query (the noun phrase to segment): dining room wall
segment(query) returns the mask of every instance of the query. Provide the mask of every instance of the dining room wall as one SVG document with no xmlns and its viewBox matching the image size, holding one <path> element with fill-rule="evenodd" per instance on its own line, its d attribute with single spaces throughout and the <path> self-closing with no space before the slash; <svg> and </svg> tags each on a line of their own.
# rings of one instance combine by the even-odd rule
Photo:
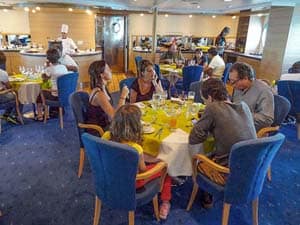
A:
<svg viewBox="0 0 300 225">
<path fill-rule="evenodd" d="M 17 9 L 19 10 L 7 10 L 6 12 L 2 10 L 0 10 L 0 33 L 5 34 L 30 34 L 30 30 L 28 12 L 26 12 L 22 9 Z"/>
<path fill-rule="evenodd" d="M 32 42 L 39 44 L 42 44 L 46 49 L 48 45 L 48 40 L 56 39 L 60 36 L 61 32 L 61 24 L 69 24 L 69 31 L 68 36 L 72 38 L 77 45 L 79 49 L 84 50 L 92 48 L 95 48 L 95 19 L 93 14 L 89 15 L 85 11 L 81 10 L 77 10 L 76 12 L 69 12 L 67 8 L 42 8 L 42 10 L 36 13 L 29 13 L 29 20 L 31 35 Z"/>
</svg>

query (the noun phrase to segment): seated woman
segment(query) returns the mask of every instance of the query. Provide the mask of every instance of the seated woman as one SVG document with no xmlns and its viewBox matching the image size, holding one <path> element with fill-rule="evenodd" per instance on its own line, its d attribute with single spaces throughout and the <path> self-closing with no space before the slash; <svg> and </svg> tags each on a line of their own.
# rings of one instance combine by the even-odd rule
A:
<svg viewBox="0 0 300 225">
<path fill-rule="evenodd" d="M 133 103 L 143 101 L 151 100 L 154 92 L 163 92 L 163 89 L 160 81 L 157 76 L 153 67 L 153 64 L 148 60 L 142 60 L 140 63 L 140 72 L 139 76 L 133 83 L 131 87 L 130 94 L 130 103 Z"/>
<path fill-rule="evenodd" d="M 57 85 L 57 78 L 65 74 L 69 73 L 66 67 L 67 66 L 62 65 L 59 63 L 60 53 L 57 49 L 48 49 L 46 53 L 47 65 L 47 69 L 46 67 L 45 72 L 46 73 L 42 74 L 43 83 L 41 88 L 46 87 L 49 89 L 44 89 L 43 88 L 42 93 L 37 99 L 37 110 L 38 114 L 37 116 L 37 120 L 42 121 L 43 121 L 42 108 L 42 103 L 45 104 L 45 100 L 51 100 L 56 101 L 58 100 Z M 50 84 L 49 86 L 47 85 Z"/>
<path fill-rule="evenodd" d="M 217 78 L 210 78 L 203 82 L 201 88 L 201 94 L 206 106 L 205 110 L 199 121 L 194 126 L 189 136 L 189 143 L 193 145 L 201 143 L 205 141 L 209 134 L 212 134 L 214 138 L 216 148 L 212 153 L 212 157 L 215 162 L 223 165 L 227 165 L 232 145 L 240 141 L 256 138 L 256 132 L 252 115 L 249 108 L 246 103 L 242 102 L 238 103 L 232 103 L 229 99 L 227 91 L 225 86 L 221 80 Z M 204 200 L 203 206 L 211 205 L 211 197 L 209 197 Z"/>
<path fill-rule="evenodd" d="M 155 164 L 146 165 L 144 159 L 143 152 L 143 148 L 141 147 L 142 141 L 142 134 L 141 113 L 140 109 L 136 106 L 131 104 L 126 104 L 128 105 L 121 106 L 116 112 L 111 124 L 110 132 L 105 132 L 102 138 L 113 141 L 130 145 L 138 152 L 140 157 L 139 160 L 138 172 L 145 172 L 153 167 Z M 171 178 L 167 175 L 164 182 L 160 197 L 162 202 L 160 208 L 160 219 L 166 219 L 168 215 L 170 209 L 171 189 Z M 136 186 L 137 190 L 138 189 L 142 188 L 145 183 L 157 178 L 161 176 L 161 173 L 156 174 L 148 180 L 137 181 Z"/>
<path fill-rule="evenodd" d="M 92 90 L 89 101 L 89 105 L 87 111 L 87 119 L 86 123 L 95 124 L 101 126 L 103 130 L 108 130 L 111 120 L 114 116 L 115 112 L 111 96 L 106 86 L 107 86 L 108 82 L 112 80 L 112 73 L 110 68 L 103 59 L 99 61 L 94 61 L 89 67 L 90 82 L 90 86 Z M 125 85 L 122 90 L 120 98 L 117 106 L 117 110 L 121 106 L 125 104 L 125 100 L 129 92 L 128 88 Z M 88 132 L 92 134 L 97 136 L 99 134 L 93 130 L 88 130 Z"/>
<path fill-rule="evenodd" d="M 199 48 L 195 50 L 195 54 L 193 58 L 194 61 L 195 59 L 195 64 L 198 65 L 202 65 L 200 66 L 206 67 L 208 64 L 208 59 L 207 55 L 204 55 L 202 51 L 203 50 Z"/>
</svg>

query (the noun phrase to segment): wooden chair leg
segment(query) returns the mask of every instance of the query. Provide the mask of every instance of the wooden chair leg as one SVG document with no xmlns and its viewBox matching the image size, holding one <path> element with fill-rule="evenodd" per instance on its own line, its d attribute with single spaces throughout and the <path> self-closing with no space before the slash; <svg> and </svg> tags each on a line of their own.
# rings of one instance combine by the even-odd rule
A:
<svg viewBox="0 0 300 225">
<path fill-rule="evenodd" d="M 157 221 L 160 221 L 159 215 L 158 200 L 158 195 L 155 195 L 155 196 L 152 201 L 153 203 L 155 218 L 156 216 Z"/>
<path fill-rule="evenodd" d="M 102 204 L 100 199 L 96 196 L 95 203 L 95 207 L 94 216 L 93 225 L 98 225 L 99 223 L 101 212 L 101 204 Z"/>
<path fill-rule="evenodd" d="M 259 203 L 258 198 L 252 201 L 252 213 L 253 221 L 253 225 L 258 225 L 258 201 Z"/>
<path fill-rule="evenodd" d="M 270 182 L 271 182 L 272 177 L 271 176 L 271 166 L 270 166 L 267 172 L 267 177 Z"/>
<path fill-rule="evenodd" d="M 59 107 L 59 113 L 60 127 L 62 130 L 64 128 L 63 121 L 63 108 L 61 107 Z"/>
<path fill-rule="evenodd" d="M 228 225 L 228 222 L 230 210 L 231 205 L 226 203 L 224 203 L 223 206 L 223 210 L 222 221 L 222 225 Z"/>
<path fill-rule="evenodd" d="M 199 189 L 199 188 L 198 184 L 194 183 L 193 189 L 191 194 L 189 202 L 186 210 L 189 211 L 191 208 L 196 196 Z"/>
<path fill-rule="evenodd" d="M 79 165 L 78 174 L 78 178 L 80 178 L 82 174 L 84 165 L 85 155 L 84 148 L 80 148 L 80 158 Z"/>
<path fill-rule="evenodd" d="M 49 113 L 49 109 L 47 105 L 44 105 L 44 123 L 46 123 L 48 118 Z"/>
<path fill-rule="evenodd" d="M 21 123 L 22 124 L 24 124 L 22 115 L 20 111 L 19 107 L 17 104 L 16 109 L 19 120 Z"/>
<path fill-rule="evenodd" d="M 134 216 L 135 218 L 135 211 L 129 211 L 128 215 L 129 217 L 129 225 L 134 225 L 135 220 Z"/>
</svg>

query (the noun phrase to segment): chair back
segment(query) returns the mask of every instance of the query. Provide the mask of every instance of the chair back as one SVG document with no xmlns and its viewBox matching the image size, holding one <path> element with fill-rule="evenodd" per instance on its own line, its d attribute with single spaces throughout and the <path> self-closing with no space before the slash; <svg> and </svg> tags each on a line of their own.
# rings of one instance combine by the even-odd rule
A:
<svg viewBox="0 0 300 225">
<path fill-rule="evenodd" d="M 229 72 L 232 65 L 232 63 L 226 63 L 222 78 L 223 83 L 225 83 L 226 84 L 229 78 Z"/>
<path fill-rule="evenodd" d="M 185 92 L 189 91 L 190 84 L 193 82 L 201 80 L 200 79 L 202 74 L 203 68 L 202 66 L 196 65 L 194 66 L 187 66 L 183 67 L 182 71 L 183 75 L 183 89 Z"/>
<path fill-rule="evenodd" d="M 154 68 L 155 72 L 159 79 L 162 79 L 160 68 L 161 67 L 157 64 L 154 64 Z"/>
<path fill-rule="evenodd" d="M 203 103 L 203 100 L 202 100 L 200 91 L 201 81 L 194 81 L 196 82 L 192 82 L 190 85 L 189 91 L 190 89 L 190 91 L 194 91 L 195 93 L 194 102 Z"/>
<path fill-rule="evenodd" d="M 125 84 L 128 88 L 129 89 L 130 89 L 133 83 L 136 78 L 134 77 L 129 77 L 131 78 L 127 78 L 120 81 L 119 84 L 120 92 L 124 86 Z"/>
<path fill-rule="evenodd" d="M 87 118 L 86 114 L 87 112 L 89 101 L 89 94 L 86 92 L 81 91 L 79 92 L 75 92 L 70 95 L 70 97 L 69 101 L 75 118 L 76 124 L 77 125 L 79 124 L 77 123 L 85 123 Z M 77 126 L 78 131 L 79 137 L 83 134 L 85 130 Z M 83 144 L 81 138 L 78 139 L 80 139 L 80 146 L 83 147 Z"/>
<path fill-rule="evenodd" d="M 230 204 L 249 203 L 255 199 L 259 196 L 262 190 L 263 185 L 267 171 L 274 157 L 280 148 L 285 138 L 283 134 L 279 133 L 269 137 L 261 138 L 238 142 L 232 146 L 229 162 L 230 173 L 226 182 L 224 193 L 224 201 Z"/>
<path fill-rule="evenodd" d="M 118 143 L 105 140 L 87 133 L 82 134 L 83 143 L 89 159 L 94 179 L 96 192 L 97 196 L 101 199 L 102 203 L 112 208 L 126 210 L 128 211 L 135 210 L 136 204 L 136 194 L 135 183 L 138 166 L 139 156 L 137 151 L 128 145 Z"/>
<path fill-rule="evenodd" d="M 288 114 L 290 110 L 291 106 L 291 105 L 288 99 L 282 96 L 278 95 L 274 95 L 274 120 L 272 126 L 280 126 Z"/>
<path fill-rule="evenodd" d="M 60 106 L 65 107 L 69 105 L 69 98 L 70 94 L 76 91 L 78 77 L 78 73 L 77 72 L 75 73 L 69 73 L 61 76 L 57 78 L 58 96 Z"/>
<path fill-rule="evenodd" d="M 291 104 L 291 108 L 289 112 L 290 115 L 295 116 L 298 114 L 296 113 L 300 113 L 300 100 L 299 96 L 300 90 L 300 81 L 284 80 L 279 80 L 277 83 L 278 90 L 278 94 L 287 98 Z"/>
<path fill-rule="evenodd" d="M 139 75 L 140 63 L 142 60 L 143 59 L 142 56 L 135 56 L 135 62 L 137 70 L 137 75 Z"/>
</svg>

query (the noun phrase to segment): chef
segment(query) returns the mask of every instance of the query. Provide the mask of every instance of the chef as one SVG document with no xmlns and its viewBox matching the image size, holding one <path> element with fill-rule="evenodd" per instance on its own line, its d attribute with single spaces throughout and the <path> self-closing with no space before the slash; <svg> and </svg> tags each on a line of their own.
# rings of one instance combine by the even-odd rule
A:
<svg viewBox="0 0 300 225">
<path fill-rule="evenodd" d="M 74 42 L 71 38 L 67 37 L 68 32 L 69 28 L 70 27 L 66 24 L 62 24 L 61 29 L 61 37 L 57 39 L 61 41 L 62 41 L 63 50 L 62 54 L 70 54 L 74 53 L 78 51 L 77 48 L 76 44 Z"/>
</svg>

